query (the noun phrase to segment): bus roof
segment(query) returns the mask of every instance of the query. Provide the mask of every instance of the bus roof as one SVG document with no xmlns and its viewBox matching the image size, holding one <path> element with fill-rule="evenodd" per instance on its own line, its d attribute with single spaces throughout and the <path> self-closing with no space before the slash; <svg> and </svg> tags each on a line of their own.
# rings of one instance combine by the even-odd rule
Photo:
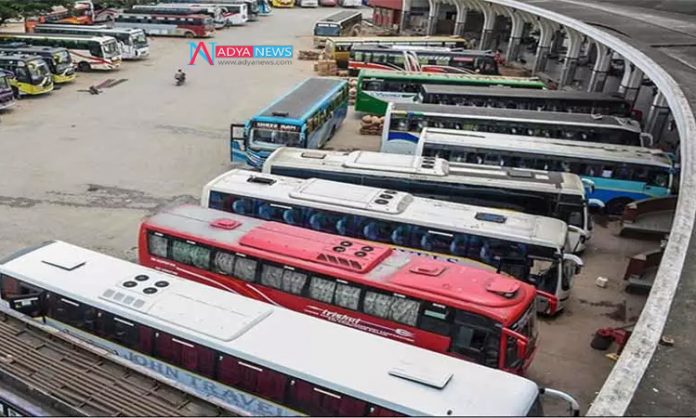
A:
<svg viewBox="0 0 696 418">
<path fill-rule="evenodd" d="M 339 23 L 343 21 L 351 18 L 357 15 L 362 15 L 361 11 L 353 10 L 343 10 L 338 12 L 337 12 L 317 21 L 317 23 Z"/>
<path fill-rule="evenodd" d="M 395 251 L 386 245 L 339 236 L 289 225 L 191 205 L 183 205 L 178 207 L 163 210 L 144 221 L 143 226 L 166 233 L 170 231 L 175 235 L 201 243 L 210 243 L 271 261 L 315 272 L 327 272 L 334 277 L 349 279 L 358 284 L 369 285 L 433 302 L 445 304 L 452 308 L 466 310 L 484 315 L 507 326 L 517 320 L 526 310 L 535 297 L 535 288 L 509 277 L 498 274 L 494 271 L 440 261 Z M 339 255 L 331 250 L 347 241 L 353 244 Z M 509 297 L 493 292 L 490 288 L 508 288 L 514 295 Z M 365 245 L 373 248 L 367 255 L 354 256 Z M 218 226 L 222 220 L 229 221 L 224 225 L 234 225 L 233 228 Z M 422 271 L 440 271 L 431 275 L 420 273 Z M 338 258 L 344 259 L 344 263 L 339 263 Z M 322 257 L 324 253 L 333 257 Z"/>
<path fill-rule="evenodd" d="M 436 49 L 432 50 L 426 49 L 414 49 L 413 52 L 424 55 L 428 54 L 441 55 L 464 56 L 470 57 L 471 56 L 493 56 L 493 52 L 489 50 L 476 50 L 462 49 L 446 50 Z M 402 53 L 411 50 L 401 45 L 380 45 L 369 44 L 365 45 L 359 45 L 352 48 L 352 51 L 383 52 L 387 52 Z"/>
<path fill-rule="evenodd" d="M 556 219 L 503 210 L 415 197 L 408 193 L 392 191 L 385 193 L 384 189 L 317 179 L 299 179 L 281 176 L 257 173 L 245 170 L 234 169 L 213 180 L 204 187 L 202 199 L 203 206 L 207 206 L 208 192 L 215 190 L 227 193 L 280 202 L 290 205 L 294 204 L 330 210 L 340 208 L 347 213 L 397 222 L 410 223 L 440 230 L 468 233 L 548 247 L 560 250 L 565 246 L 567 235 L 567 227 L 565 223 Z M 477 218 L 485 218 L 485 213 L 502 217 L 502 223 Z M 254 181 L 255 176 L 274 180 L 271 182 L 260 182 Z M 379 196 L 390 193 L 393 197 L 385 202 Z"/>
<path fill-rule="evenodd" d="M 455 82 L 458 80 L 466 80 L 499 81 L 504 80 L 511 83 L 518 82 L 521 84 L 527 84 L 541 88 L 545 88 L 545 84 L 539 79 L 535 77 L 530 78 L 524 77 L 496 76 L 490 75 L 468 74 L 438 73 L 398 71 L 364 69 L 359 72 L 359 78 L 400 79 L 418 80 L 427 84 L 428 81 L 450 81 Z"/>
<path fill-rule="evenodd" d="M 486 149 L 524 153 L 543 154 L 590 160 L 612 161 L 655 166 L 668 168 L 672 166 L 672 162 L 668 155 L 659 150 L 642 147 L 589 142 L 526 136 L 479 132 L 432 128 L 426 128 L 422 130 L 420 142 L 424 142 L 450 145 L 454 147 L 461 146 L 474 147 L 478 149 Z"/>
<path fill-rule="evenodd" d="M 514 121 L 544 123 L 556 125 L 591 126 L 614 129 L 620 129 L 640 133 L 641 129 L 640 124 L 635 120 L 613 116 L 560 112 L 542 112 L 534 110 L 527 110 L 465 106 L 413 103 L 389 103 L 393 113 L 451 115 L 465 117 L 473 119 Z"/>
<path fill-rule="evenodd" d="M 397 37 L 373 36 L 371 37 L 328 37 L 326 41 L 337 43 L 353 43 L 357 42 L 361 43 L 366 42 L 394 43 L 403 42 L 413 43 L 422 42 L 456 42 L 469 43 L 466 39 L 460 37 L 446 36 L 405 36 Z"/>
<path fill-rule="evenodd" d="M 26 61 L 40 60 L 45 62 L 41 56 L 37 55 L 21 53 L 0 53 L 0 60 L 7 61 L 13 60 Z"/>
<path fill-rule="evenodd" d="M 0 39 L 5 38 L 20 38 L 52 38 L 67 39 L 90 40 L 105 42 L 104 41 L 114 40 L 114 38 L 109 36 L 95 36 L 89 35 L 67 34 L 41 33 L 14 33 L 2 32 L 0 35 Z"/>
<path fill-rule="evenodd" d="M 63 47 L 42 46 L 32 45 L 21 42 L 16 42 L 14 43 L 0 43 L 0 49 L 4 52 L 9 52 L 14 50 L 19 51 L 23 51 L 36 53 L 53 54 L 53 53 L 67 51 L 67 49 Z"/>
<path fill-rule="evenodd" d="M 585 197 L 585 191 L 582 181 L 576 174 L 504 167 L 451 162 L 439 158 L 427 160 L 419 156 L 363 151 L 343 152 L 282 147 L 274 151 L 264 162 L 263 173 L 271 173 L 274 166 L 304 170 L 311 172 L 320 171 L 330 173 L 347 172 L 369 176 L 400 179 L 406 181 L 429 181 L 446 184 L 491 187 L 520 190 L 530 190 L 555 194 L 561 193 Z"/>
<path fill-rule="evenodd" d="M 552 99 L 575 100 L 588 100 L 608 102 L 627 102 L 624 98 L 611 95 L 599 92 L 589 92 L 574 90 L 527 89 L 523 88 L 512 89 L 501 87 L 483 87 L 463 85 L 445 86 L 438 84 L 424 84 L 421 87 L 424 94 L 460 95 L 465 96 L 478 96 L 501 97 L 524 98 Z"/>
<path fill-rule="evenodd" d="M 333 94 L 345 85 L 346 81 L 338 79 L 311 77 L 298 84 L 294 89 L 282 96 L 263 110 L 257 114 L 256 118 L 261 117 L 274 118 L 293 119 L 298 122 L 303 120 L 310 116 L 312 112 Z"/>
<path fill-rule="evenodd" d="M 34 29 L 56 29 L 65 30 L 63 29 L 90 32 L 97 32 L 130 34 L 134 32 L 142 32 L 142 29 L 137 28 L 119 27 L 109 27 L 105 25 L 80 25 L 58 24 L 37 24 Z"/>
<path fill-rule="evenodd" d="M 116 315 L 231 355 L 364 400 L 408 415 L 525 415 L 538 395 L 538 386 L 525 378 L 345 327 L 160 272 L 59 241 L 54 241 L 32 250 L 25 250 L 0 263 L 1 272 L 76 301 L 108 311 Z M 169 285 L 152 294 L 145 294 L 141 289 L 156 281 L 166 281 Z M 148 276 L 147 282 L 129 288 L 122 285 L 140 274 Z"/>
</svg>

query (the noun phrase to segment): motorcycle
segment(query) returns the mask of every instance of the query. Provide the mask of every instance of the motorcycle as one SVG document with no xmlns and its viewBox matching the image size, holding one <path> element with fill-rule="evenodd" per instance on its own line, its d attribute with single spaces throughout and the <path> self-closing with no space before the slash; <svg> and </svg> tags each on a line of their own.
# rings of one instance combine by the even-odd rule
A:
<svg viewBox="0 0 696 418">
<path fill-rule="evenodd" d="M 180 86 L 185 83 L 186 77 L 184 73 L 183 73 L 178 73 L 175 75 L 176 85 L 176 86 Z"/>
</svg>

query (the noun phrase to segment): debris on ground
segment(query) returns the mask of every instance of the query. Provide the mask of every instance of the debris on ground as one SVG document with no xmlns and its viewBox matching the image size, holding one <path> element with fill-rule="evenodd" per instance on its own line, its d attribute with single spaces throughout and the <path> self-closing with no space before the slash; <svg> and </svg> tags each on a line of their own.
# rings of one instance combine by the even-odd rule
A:
<svg viewBox="0 0 696 418">
<path fill-rule="evenodd" d="M 301 60 L 306 60 L 315 61 L 319 60 L 322 54 L 322 51 L 310 50 L 300 50 L 298 54 L 298 59 Z"/>
<path fill-rule="evenodd" d="M 314 71 L 318 73 L 319 76 L 336 76 L 338 73 L 338 69 L 337 64 L 335 60 L 319 60 L 314 65 Z"/>
<path fill-rule="evenodd" d="M 383 127 L 384 121 L 384 117 L 366 115 L 362 117 L 361 123 L 361 127 L 359 133 L 362 135 L 381 135 Z"/>
</svg>

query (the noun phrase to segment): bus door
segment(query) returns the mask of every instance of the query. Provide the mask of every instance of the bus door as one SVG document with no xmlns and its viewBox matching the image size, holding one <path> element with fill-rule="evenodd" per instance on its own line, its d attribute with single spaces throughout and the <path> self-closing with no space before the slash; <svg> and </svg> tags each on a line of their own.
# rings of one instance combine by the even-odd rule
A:
<svg viewBox="0 0 696 418">
<path fill-rule="evenodd" d="M 246 152 L 246 143 L 248 139 L 248 135 L 246 127 L 246 124 L 238 123 L 233 123 L 230 128 L 231 138 L 231 142 L 233 150 L 238 150 L 241 152 Z"/>
</svg>

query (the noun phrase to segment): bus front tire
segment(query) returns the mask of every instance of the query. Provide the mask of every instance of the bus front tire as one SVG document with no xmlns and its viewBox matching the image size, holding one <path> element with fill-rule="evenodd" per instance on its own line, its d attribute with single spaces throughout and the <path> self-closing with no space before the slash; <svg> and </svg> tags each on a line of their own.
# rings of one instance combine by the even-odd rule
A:
<svg viewBox="0 0 696 418">
<path fill-rule="evenodd" d="M 623 212 L 625 206 L 633 201 L 633 199 L 627 198 L 617 198 L 610 201 L 606 204 L 605 213 L 609 215 L 615 215 L 620 216 Z"/>
<path fill-rule="evenodd" d="M 91 65 L 87 62 L 83 61 L 78 63 L 78 70 L 82 72 L 87 72 L 91 70 Z"/>
</svg>

